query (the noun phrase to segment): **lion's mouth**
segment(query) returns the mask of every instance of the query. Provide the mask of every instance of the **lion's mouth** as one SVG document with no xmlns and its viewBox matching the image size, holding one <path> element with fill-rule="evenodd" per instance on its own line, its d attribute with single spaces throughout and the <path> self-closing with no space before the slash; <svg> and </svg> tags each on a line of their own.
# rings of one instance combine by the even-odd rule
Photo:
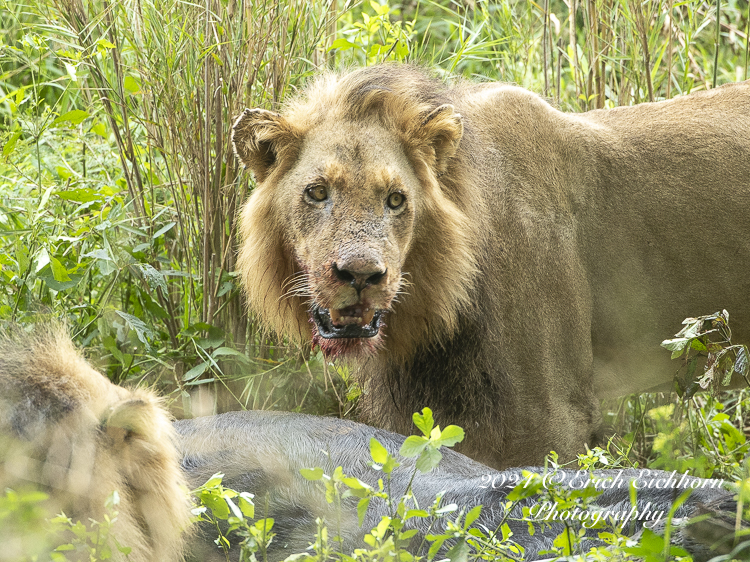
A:
<svg viewBox="0 0 750 562">
<path fill-rule="evenodd" d="M 352 338 L 373 338 L 379 333 L 385 311 L 365 307 L 360 304 L 340 309 L 326 309 L 315 306 L 311 311 L 312 318 L 316 325 L 318 333 L 323 339 Z"/>
</svg>

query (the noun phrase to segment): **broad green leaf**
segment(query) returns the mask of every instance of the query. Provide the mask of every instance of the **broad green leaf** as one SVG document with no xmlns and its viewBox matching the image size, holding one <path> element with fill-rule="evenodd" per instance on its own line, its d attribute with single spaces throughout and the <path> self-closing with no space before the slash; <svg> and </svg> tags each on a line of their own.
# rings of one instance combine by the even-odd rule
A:
<svg viewBox="0 0 750 562">
<path fill-rule="evenodd" d="M 432 544 L 429 549 L 428 554 L 428 560 L 432 560 L 436 557 L 438 552 L 442 546 L 445 541 L 448 537 L 442 536 L 437 536 Z M 428 535 L 428 540 L 430 538 Z"/>
<path fill-rule="evenodd" d="M 15 256 L 18 262 L 19 274 L 24 274 L 28 270 L 30 263 L 28 252 L 24 245 L 19 241 L 15 245 Z"/>
<path fill-rule="evenodd" d="M 202 487 L 210 488 L 215 487 L 221 484 L 223 480 L 224 474 L 222 473 L 215 473 Z"/>
<path fill-rule="evenodd" d="M 400 466 L 400 464 L 394 457 L 390 456 L 387 462 L 382 466 L 381 470 L 386 474 L 390 474 L 396 468 Z"/>
<path fill-rule="evenodd" d="M 80 124 L 85 118 L 89 117 L 89 113 L 85 111 L 81 110 L 72 110 L 61 115 L 53 121 L 53 125 L 68 122 L 75 125 Z"/>
<path fill-rule="evenodd" d="M 51 264 L 41 269 L 37 274 L 38 278 L 44 281 L 45 284 L 55 291 L 62 291 L 70 289 L 78 285 L 83 278 L 83 274 L 68 274 L 70 280 L 66 281 L 57 281 L 54 276 Z"/>
<path fill-rule="evenodd" d="M 141 86 L 139 82 L 135 77 L 131 76 L 126 76 L 123 81 L 123 85 L 125 89 L 128 93 L 135 93 L 141 90 Z"/>
<path fill-rule="evenodd" d="M 62 283 L 71 281 L 67 270 L 57 258 L 50 256 L 50 263 L 52 271 L 54 278 L 57 282 Z"/>
<path fill-rule="evenodd" d="M 388 452 L 382 444 L 373 436 L 370 441 L 370 454 L 373 461 L 378 464 L 383 465 L 387 462 L 388 458 Z"/>
<path fill-rule="evenodd" d="M 425 448 L 429 442 L 426 438 L 419 436 L 408 436 L 400 448 L 400 454 L 403 456 L 408 458 L 418 456 Z"/>
<path fill-rule="evenodd" d="M 469 545 L 463 540 L 454 546 L 446 553 L 446 557 L 452 562 L 467 562 L 470 551 Z"/>
<path fill-rule="evenodd" d="M 190 381 L 197 378 L 201 375 L 207 370 L 211 363 L 209 361 L 205 361 L 192 368 L 183 375 L 182 380 L 185 381 Z"/>
<path fill-rule="evenodd" d="M 246 355 L 233 348 L 225 347 L 219 347 L 211 353 L 212 357 L 216 358 L 222 356 L 230 356 L 235 357 L 241 361 L 242 363 L 249 364 L 250 362 Z"/>
<path fill-rule="evenodd" d="M 465 519 L 464 525 L 464 529 L 468 528 L 479 516 L 481 513 L 482 505 L 477 505 L 468 512 Z"/>
<path fill-rule="evenodd" d="M 463 440 L 465 435 L 463 429 L 454 425 L 450 425 L 443 429 L 439 438 L 436 442 L 438 445 L 450 447 Z"/>
<path fill-rule="evenodd" d="M 442 458 L 442 454 L 437 449 L 428 446 L 424 450 L 416 462 L 416 468 L 421 472 L 425 473 L 430 471 L 437 466 Z"/>
<path fill-rule="evenodd" d="M 101 137 L 105 139 L 107 138 L 106 127 L 103 122 L 98 122 L 92 126 L 90 130 L 94 133 Z"/>
<path fill-rule="evenodd" d="M 164 275 L 164 274 L 149 264 L 140 263 L 135 265 L 135 266 L 141 273 L 148 284 L 153 290 L 160 289 L 164 295 L 168 295 L 168 289 Z"/>
<path fill-rule="evenodd" d="M 130 327 L 132 329 L 136 332 L 138 339 L 148 347 L 149 345 L 149 339 L 154 338 L 154 333 L 142 320 L 135 316 L 124 312 L 120 310 L 115 311 L 121 318 L 125 320 Z"/>
<path fill-rule="evenodd" d="M 215 517 L 222 520 L 226 520 L 230 514 L 230 510 L 226 500 L 217 494 L 212 493 L 209 491 L 205 491 L 200 493 L 200 501 L 210 509 Z"/>
<path fill-rule="evenodd" d="M 15 147 L 17 142 L 21 135 L 21 130 L 15 132 L 5 144 L 2 151 L 3 156 L 7 156 L 11 154 Z"/>
<path fill-rule="evenodd" d="M 266 535 L 271 531 L 275 521 L 273 518 L 266 518 L 258 521 L 254 524 L 255 527 Z"/>
<path fill-rule="evenodd" d="M 413 422 L 417 427 L 425 436 L 429 436 L 434 426 L 434 421 L 432 412 L 430 408 L 424 408 L 421 413 L 413 413 Z"/>
<path fill-rule="evenodd" d="M 349 41 L 342 37 L 340 37 L 334 40 L 329 49 L 329 51 L 335 49 L 344 50 L 348 50 L 353 48 L 357 48 L 357 45 Z"/>
<path fill-rule="evenodd" d="M 62 180 L 66 180 L 72 176 L 73 175 L 70 170 L 62 166 L 55 166 L 55 170 Z"/>
<path fill-rule="evenodd" d="M 320 480 L 323 476 L 324 473 L 322 468 L 317 467 L 312 469 L 306 468 L 300 469 L 300 472 L 303 477 L 308 480 L 315 481 Z"/>
<path fill-rule="evenodd" d="M 79 189 L 59 191 L 55 192 L 56 196 L 61 199 L 71 201 L 82 203 L 85 203 L 102 199 L 101 195 L 97 192 L 88 188 L 79 188 Z"/>
<path fill-rule="evenodd" d="M 238 503 L 239 507 L 245 517 L 250 518 L 254 518 L 254 504 L 252 500 L 254 496 L 247 492 L 243 492 L 239 494 Z"/>
</svg>

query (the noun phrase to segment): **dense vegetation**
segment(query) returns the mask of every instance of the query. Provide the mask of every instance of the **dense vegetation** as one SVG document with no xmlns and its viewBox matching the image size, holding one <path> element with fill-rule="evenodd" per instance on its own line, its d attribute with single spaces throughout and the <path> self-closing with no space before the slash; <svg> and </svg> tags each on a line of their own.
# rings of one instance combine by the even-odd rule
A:
<svg viewBox="0 0 750 562">
<path fill-rule="evenodd" d="M 0 321 L 30 323 L 63 317 L 94 361 L 116 382 L 147 380 L 173 399 L 173 410 L 186 416 L 242 407 L 348 414 L 356 401 L 357 389 L 349 384 L 346 367 L 326 363 L 316 350 L 298 349 L 269 336 L 244 309 L 235 269 L 237 210 L 253 187 L 251 177 L 240 171 L 229 146 L 229 123 L 244 106 L 275 108 L 317 69 L 406 59 L 431 65 L 446 76 L 510 81 L 544 94 L 563 109 L 575 111 L 664 99 L 748 77 L 749 2 L 601 0 L 487 1 L 405 0 L 404 4 L 326 0 L 237 1 L 207 0 L 196 3 L 173 0 L 0 0 L 0 29 L 4 39 L 0 53 Z M 610 423 L 620 431 L 608 451 L 596 450 L 583 460 L 623 466 L 636 464 L 740 478 L 746 476 L 748 398 L 744 392 L 716 397 L 683 391 L 682 396 L 635 396 L 611 405 Z"/>
</svg>

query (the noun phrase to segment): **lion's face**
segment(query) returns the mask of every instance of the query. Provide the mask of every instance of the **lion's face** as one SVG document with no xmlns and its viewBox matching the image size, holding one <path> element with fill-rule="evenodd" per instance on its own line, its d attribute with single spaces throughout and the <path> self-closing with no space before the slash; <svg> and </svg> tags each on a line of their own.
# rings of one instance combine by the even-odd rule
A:
<svg viewBox="0 0 750 562">
<path fill-rule="evenodd" d="M 409 251 L 420 194 L 419 183 L 396 138 L 375 123 L 368 126 L 338 123 L 335 128 L 325 123 L 308 132 L 296 162 L 275 187 L 279 210 L 287 227 L 285 236 L 297 269 L 286 290 L 302 297 L 307 303 L 315 341 L 326 351 L 341 353 L 372 349 L 378 345 L 386 316 L 404 283 L 404 261 Z"/>
<path fill-rule="evenodd" d="M 457 189 L 444 186 L 439 179 L 449 167 L 463 133 L 462 119 L 450 104 L 415 104 L 407 108 L 389 106 L 397 98 L 390 89 L 351 83 L 330 88 L 325 79 L 311 87 L 308 98 L 292 105 L 285 116 L 261 109 L 245 110 L 233 128 L 234 147 L 242 163 L 254 172 L 258 185 L 242 211 L 240 252 L 238 262 L 250 308 L 278 333 L 318 344 L 327 355 L 365 356 L 387 346 L 389 354 L 405 352 L 428 333 L 437 334 L 453 329 L 458 310 L 468 298 L 468 285 L 476 270 L 472 241 L 476 238 Z"/>
</svg>

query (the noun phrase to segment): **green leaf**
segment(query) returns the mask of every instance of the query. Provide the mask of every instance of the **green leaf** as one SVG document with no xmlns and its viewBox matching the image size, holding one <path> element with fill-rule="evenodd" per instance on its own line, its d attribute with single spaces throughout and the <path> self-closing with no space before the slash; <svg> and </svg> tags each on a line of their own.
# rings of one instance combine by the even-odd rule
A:
<svg viewBox="0 0 750 562">
<path fill-rule="evenodd" d="M 168 295 L 168 290 L 164 274 L 149 264 L 140 263 L 142 264 L 136 264 L 135 266 L 141 273 L 151 289 L 161 289 L 163 295 Z"/>
<path fill-rule="evenodd" d="M 266 518 L 258 521 L 254 524 L 254 527 L 259 530 L 266 536 L 271 531 L 275 521 L 273 518 Z"/>
<path fill-rule="evenodd" d="M 436 557 L 438 552 L 442 546 L 445 541 L 448 537 L 442 535 L 438 536 L 430 547 L 428 553 L 428 560 L 432 560 Z"/>
<path fill-rule="evenodd" d="M 242 353 L 235 349 L 227 347 L 219 347 L 211 353 L 212 357 L 217 358 L 221 356 L 229 356 L 236 357 L 241 362 L 246 364 L 250 364 L 250 361 L 246 355 Z"/>
<path fill-rule="evenodd" d="M 464 529 L 468 528 L 479 516 L 481 513 L 482 505 L 477 505 L 468 512 L 465 519 L 464 525 Z"/>
<path fill-rule="evenodd" d="M 212 488 L 218 486 L 222 483 L 224 475 L 223 473 L 215 473 L 202 487 L 208 488 Z"/>
<path fill-rule="evenodd" d="M 67 270 L 57 258 L 50 256 L 50 263 L 53 275 L 55 280 L 59 283 L 63 283 L 71 281 Z"/>
<path fill-rule="evenodd" d="M 2 151 L 2 155 L 6 157 L 11 154 L 15 147 L 17 142 L 21 135 L 21 130 L 15 132 L 5 144 Z"/>
<path fill-rule="evenodd" d="M 408 436 L 400 448 L 400 454 L 407 458 L 418 456 L 425 448 L 429 442 L 425 437 L 417 436 Z"/>
<path fill-rule="evenodd" d="M 114 47 L 116 46 L 106 39 L 102 38 L 101 38 L 97 41 L 97 45 L 103 48 L 110 49 L 116 48 Z"/>
<path fill-rule="evenodd" d="M 425 473 L 430 471 L 437 466 L 442 458 L 442 454 L 436 449 L 432 447 L 426 447 L 416 462 L 416 468 L 421 472 Z"/>
<path fill-rule="evenodd" d="M 17 260 L 18 264 L 18 271 L 20 275 L 26 272 L 30 264 L 30 262 L 27 250 L 20 240 L 15 243 L 15 256 Z"/>
<path fill-rule="evenodd" d="M 69 274 L 69 280 L 60 282 L 55 279 L 51 266 L 48 263 L 36 276 L 52 289 L 56 291 L 63 291 L 75 287 L 83 279 L 83 275 L 79 274 Z"/>
<path fill-rule="evenodd" d="M 417 427 L 425 436 L 429 436 L 434 426 L 434 421 L 432 412 L 430 408 L 424 408 L 421 414 L 417 413 L 413 413 L 413 422 Z"/>
<path fill-rule="evenodd" d="M 211 363 L 209 361 L 205 361 L 192 368 L 182 376 L 182 381 L 190 381 L 197 378 L 205 372 L 208 368 Z"/>
<path fill-rule="evenodd" d="M 85 111 L 81 110 L 72 110 L 65 113 L 54 120 L 52 124 L 54 125 L 62 123 L 69 122 L 75 125 L 80 124 L 85 118 L 89 117 L 89 113 Z"/>
<path fill-rule="evenodd" d="M 329 51 L 334 49 L 338 49 L 343 51 L 359 47 L 355 43 L 349 42 L 346 38 L 340 37 L 333 41 L 333 42 L 329 48 Z"/>
<path fill-rule="evenodd" d="M 230 510 L 226 500 L 213 490 L 202 490 L 199 496 L 201 503 L 211 509 L 212 512 L 215 517 L 222 520 L 226 520 L 230 514 Z"/>
<path fill-rule="evenodd" d="M 465 435 L 463 429 L 454 425 L 450 425 L 443 429 L 439 438 L 435 442 L 437 445 L 450 447 L 463 440 Z"/>
<path fill-rule="evenodd" d="M 370 454 L 373 461 L 378 464 L 383 465 L 387 462 L 388 458 L 388 452 L 382 444 L 373 436 L 370 441 Z"/>
<path fill-rule="evenodd" d="M 60 177 L 63 181 L 66 180 L 72 176 L 72 173 L 66 168 L 62 166 L 55 166 L 55 170 Z"/>
<path fill-rule="evenodd" d="M 470 551 L 469 545 L 464 541 L 462 541 L 454 546 L 446 553 L 446 557 L 452 562 L 467 562 Z"/>
<path fill-rule="evenodd" d="M 92 126 L 90 130 L 92 132 L 105 139 L 107 138 L 106 130 L 106 126 L 102 122 L 98 122 Z"/>
<path fill-rule="evenodd" d="M 102 199 L 101 195 L 97 192 L 91 189 L 85 188 L 71 190 L 59 191 L 54 194 L 59 198 L 65 200 L 77 202 L 81 203 L 85 203 Z"/>
<path fill-rule="evenodd" d="M 703 352 L 707 351 L 707 347 L 698 339 L 693 339 L 690 344 L 691 348 L 701 352 Z"/>
<path fill-rule="evenodd" d="M 245 517 L 250 518 L 254 518 L 254 504 L 252 500 L 254 496 L 247 492 L 243 492 L 239 494 L 238 503 L 239 507 Z"/>
<path fill-rule="evenodd" d="M 155 336 L 154 332 L 141 320 L 137 317 L 119 310 L 115 311 L 136 333 L 138 339 L 148 347 L 149 345 L 149 340 Z"/>
<path fill-rule="evenodd" d="M 124 78 L 123 85 L 127 92 L 132 94 L 140 91 L 141 87 L 140 83 L 135 77 L 131 76 L 127 76 Z"/>
<path fill-rule="evenodd" d="M 166 225 L 153 234 L 152 239 L 156 239 L 158 238 L 173 228 L 177 223 L 178 222 L 171 222 Z"/>
<path fill-rule="evenodd" d="M 312 469 L 304 468 L 300 469 L 301 475 L 306 479 L 312 481 L 316 481 L 322 478 L 324 473 L 322 468 L 318 467 Z"/>
<path fill-rule="evenodd" d="M 359 526 L 361 527 L 363 525 L 365 516 L 370 502 L 371 497 L 367 497 L 362 499 L 358 502 L 357 509 Z"/>
<path fill-rule="evenodd" d="M 388 461 L 383 465 L 381 470 L 386 474 L 390 474 L 396 468 L 400 466 L 400 463 L 396 461 L 395 457 L 389 456 Z"/>
<path fill-rule="evenodd" d="M 382 5 L 374 0 L 370 1 L 371 6 L 378 16 L 382 16 L 386 15 L 390 12 L 390 8 L 387 2 Z"/>
</svg>

